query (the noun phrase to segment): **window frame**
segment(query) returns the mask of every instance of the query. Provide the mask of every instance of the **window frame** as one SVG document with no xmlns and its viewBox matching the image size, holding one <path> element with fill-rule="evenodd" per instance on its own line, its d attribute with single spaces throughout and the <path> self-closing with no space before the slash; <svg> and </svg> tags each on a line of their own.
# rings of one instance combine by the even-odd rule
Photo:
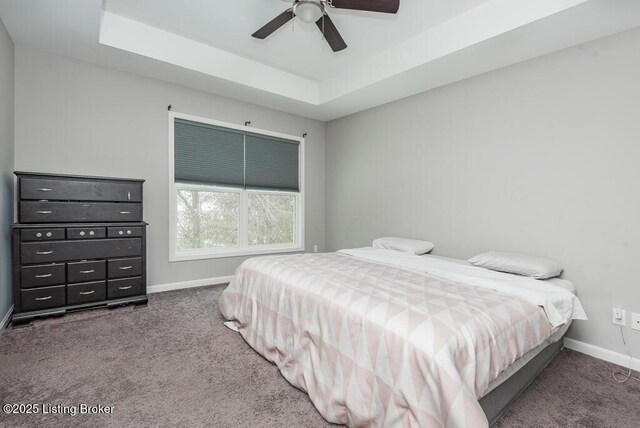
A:
<svg viewBox="0 0 640 428">
<path fill-rule="evenodd" d="M 169 111 L 168 118 L 169 124 L 168 128 L 169 200 L 169 262 L 174 262 L 269 254 L 296 252 L 305 252 L 304 225 L 305 221 L 304 208 L 304 147 L 305 139 L 301 137 L 259 129 L 192 115 L 177 112 Z M 227 128 L 243 132 L 290 140 L 299 141 L 299 192 L 262 189 L 250 189 L 222 186 L 215 186 L 175 183 L 174 157 L 175 119 L 183 119 Z M 235 192 L 240 193 L 239 220 L 239 247 L 193 249 L 179 251 L 177 247 L 177 192 L 178 188 L 208 191 Z M 294 231 L 295 242 L 291 244 L 280 244 L 256 246 L 248 246 L 248 193 L 255 193 L 295 195 L 296 199 L 296 223 Z"/>
</svg>

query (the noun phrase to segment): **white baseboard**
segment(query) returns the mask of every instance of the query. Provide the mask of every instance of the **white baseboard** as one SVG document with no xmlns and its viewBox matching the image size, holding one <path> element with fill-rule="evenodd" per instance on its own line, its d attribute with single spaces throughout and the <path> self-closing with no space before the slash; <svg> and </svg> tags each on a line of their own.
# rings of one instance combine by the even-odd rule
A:
<svg viewBox="0 0 640 428">
<path fill-rule="evenodd" d="M 226 276 L 210 278 L 179 282 L 153 285 L 147 287 L 147 293 L 154 293 L 199 287 L 210 285 L 227 283 L 231 281 L 234 277 L 233 275 L 229 276 Z"/>
<path fill-rule="evenodd" d="M 564 346 L 575 351 L 603 360 L 628 368 L 630 367 L 633 370 L 640 371 L 640 358 L 631 358 L 627 355 L 589 344 L 569 338 L 564 338 Z"/>
<path fill-rule="evenodd" d="M 14 308 L 13 304 L 7 312 L 3 318 L 0 322 L 0 335 L 2 335 L 2 333 L 8 325 L 10 321 L 10 318 Z"/>
</svg>

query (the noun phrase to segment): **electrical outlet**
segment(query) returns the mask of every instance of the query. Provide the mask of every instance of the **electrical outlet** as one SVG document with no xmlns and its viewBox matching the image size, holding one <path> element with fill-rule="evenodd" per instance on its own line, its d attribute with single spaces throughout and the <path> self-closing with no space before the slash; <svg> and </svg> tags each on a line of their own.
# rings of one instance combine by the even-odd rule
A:
<svg viewBox="0 0 640 428">
<path fill-rule="evenodd" d="M 631 328 L 636 330 L 640 330 L 640 313 L 632 313 L 631 316 Z"/>
<path fill-rule="evenodd" d="M 622 309 L 618 308 L 613 308 L 613 324 L 619 325 L 622 326 L 626 326 L 626 311 Z"/>
<path fill-rule="evenodd" d="M 318 246 L 317 244 L 313 246 L 313 251 L 314 253 L 318 253 Z"/>
</svg>

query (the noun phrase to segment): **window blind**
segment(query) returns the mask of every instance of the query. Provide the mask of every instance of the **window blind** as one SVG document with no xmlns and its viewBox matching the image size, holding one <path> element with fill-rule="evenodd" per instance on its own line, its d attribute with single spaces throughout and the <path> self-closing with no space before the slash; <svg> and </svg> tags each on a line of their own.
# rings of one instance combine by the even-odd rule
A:
<svg viewBox="0 0 640 428">
<path fill-rule="evenodd" d="M 176 118 L 174 124 L 174 165 L 175 181 L 195 184 L 216 185 L 272 190 L 299 191 L 299 142 L 244 132 L 222 127 Z"/>
<path fill-rule="evenodd" d="M 179 119 L 175 119 L 174 126 L 174 153 L 175 181 L 199 184 L 211 184 L 237 186 L 244 186 L 244 135 L 231 130 L 206 124 Z"/>
<path fill-rule="evenodd" d="M 299 191 L 299 143 L 296 141 L 277 139 L 269 137 L 251 134 L 247 134 L 245 141 L 245 186 L 249 188 L 279 190 Z"/>
</svg>

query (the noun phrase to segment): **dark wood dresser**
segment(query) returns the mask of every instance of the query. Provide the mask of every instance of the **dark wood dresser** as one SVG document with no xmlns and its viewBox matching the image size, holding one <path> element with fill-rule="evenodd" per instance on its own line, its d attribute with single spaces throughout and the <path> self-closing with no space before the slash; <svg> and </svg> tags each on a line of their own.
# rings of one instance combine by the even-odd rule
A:
<svg viewBox="0 0 640 428">
<path fill-rule="evenodd" d="M 100 306 L 111 306 L 127 304 L 146 304 L 146 225 L 143 221 L 142 192 L 143 180 L 17 172 L 18 223 L 13 224 L 12 238 L 13 252 L 13 288 L 14 310 L 12 317 L 14 325 L 30 322 L 33 318 Z"/>
</svg>

